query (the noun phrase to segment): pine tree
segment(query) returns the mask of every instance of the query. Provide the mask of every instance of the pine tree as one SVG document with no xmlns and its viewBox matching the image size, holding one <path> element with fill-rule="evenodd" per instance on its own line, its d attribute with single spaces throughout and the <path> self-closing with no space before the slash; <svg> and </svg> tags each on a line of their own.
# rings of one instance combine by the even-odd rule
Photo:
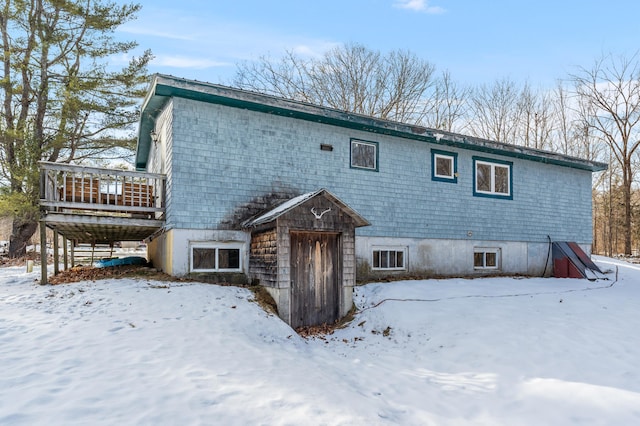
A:
<svg viewBox="0 0 640 426">
<path fill-rule="evenodd" d="M 136 107 L 144 93 L 148 63 L 152 57 L 149 51 L 131 59 L 124 68 L 115 70 L 109 64 L 110 58 L 126 55 L 138 46 L 135 42 L 122 42 L 115 39 L 114 32 L 117 27 L 133 19 L 141 6 L 137 4 L 119 5 L 98 0 L 5 0 L 0 13 L 0 43 L 3 51 L 0 81 L 1 114 L 0 125 L 0 214 L 11 214 L 14 218 L 9 254 L 12 258 L 24 255 L 27 242 L 37 228 L 39 189 L 39 160 L 67 162 L 91 158 L 105 158 L 121 156 L 134 146 L 130 127 L 137 119 Z"/>
</svg>

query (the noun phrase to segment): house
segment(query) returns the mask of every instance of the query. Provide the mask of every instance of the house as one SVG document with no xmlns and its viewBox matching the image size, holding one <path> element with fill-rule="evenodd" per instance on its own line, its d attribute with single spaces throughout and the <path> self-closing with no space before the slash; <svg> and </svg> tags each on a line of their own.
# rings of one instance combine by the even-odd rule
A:
<svg viewBox="0 0 640 426">
<path fill-rule="evenodd" d="M 498 142 L 373 118 L 223 86 L 156 74 L 142 106 L 136 156 L 136 169 L 154 178 L 162 177 L 162 210 L 154 212 L 154 229 L 148 240 L 148 256 L 155 266 L 172 275 L 207 274 L 230 280 L 261 282 L 277 301 L 281 317 L 294 326 L 320 322 L 344 315 L 352 305 L 351 291 L 356 281 L 390 275 L 469 276 L 492 274 L 519 274 L 539 276 L 550 273 L 550 245 L 552 241 L 575 241 L 589 253 L 592 237 L 591 175 L 606 168 L 605 164 Z M 328 303 L 339 307 L 321 317 L 308 318 L 309 312 Z"/>
</svg>

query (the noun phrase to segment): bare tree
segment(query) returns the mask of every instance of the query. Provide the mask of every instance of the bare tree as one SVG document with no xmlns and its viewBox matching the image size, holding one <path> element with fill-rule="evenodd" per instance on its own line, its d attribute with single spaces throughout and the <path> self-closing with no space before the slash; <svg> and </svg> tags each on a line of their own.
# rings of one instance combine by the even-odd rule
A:
<svg viewBox="0 0 640 426">
<path fill-rule="evenodd" d="M 305 102 L 312 102 L 310 88 L 307 87 L 309 82 L 307 77 L 309 61 L 301 58 L 291 51 L 287 51 L 284 56 L 279 59 L 275 59 L 269 56 L 260 56 L 257 61 L 246 61 L 238 64 L 236 74 L 232 84 L 244 89 Z"/>
<path fill-rule="evenodd" d="M 519 111 L 518 107 L 519 97 L 519 90 L 513 81 L 505 78 L 494 82 L 491 86 L 483 85 L 474 90 L 471 96 L 469 121 L 468 128 L 471 133 L 476 136 L 508 143 L 514 143 L 516 138 Z"/>
<path fill-rule="evenodd" d="M 584 104 L 591 107 L 584 118 L 585 125 L 599 137 L 607 143 L 621 171 L 624 212 L 624 253 L 631 255 L 632 184 L 634 177 L 633 159 L 640 145 L 640 65 L 637 54 L 630 57 L 608 55 L 596 60 L 592 68 L 580 68 L 578 73 L 571 76 L 577 95 Z"/>
<path fill-rule="evenodd" d="M 448 71 L 444 71 L 436 81 L 434 90 L 432 95 L 427 102 L 427 107 L 424 112 L 424 116 L 421 121 L 428 127 L 448 131 L 462 131 L 464 127 L 463 120 L 468 111 L 469 105 L 469 100 L 472 92 L 469 87 L 460 85 L 455 82 Z"/>
<path fill-rule="evenodd" d="M 553 93 L 553 103 L 554 115 L 556 124 L 555 129 L 555 136 L 554 140 L 556 141 L 554 148 L 558 151 L 566 155 L 570 155 L 572 152 L 572 125 L 573 121 L 571 117 L 569 106 L 571 101 L 570 98 L 570 94 L 561 81 L 558 81 Z"/>
<path fill-rule="evenodd" d="M 517 111 L 513 116 L 519 118 L 514 142 L 529 147 L 540 149 L 550 149 L 554 125 L 554 120 L 551 99 L 551 95 L 547 93 L 539 91 L 534 91 L 527 82 L 520 92 L 518 101 L 516 106 Z"/>
<path fill-rule="evenodd" d="M 491 85 L 482 85 L 472 92 L 470 106 L 470 112 L 468 128 L 471 133 L 477 136 L 502 142 L 516 144 L 538 149 L 551 149 L 553 133 L 555 123 L 550 94 L 533 89 L 527 82 L 521 87 L 511 80 L 505 78 L 496 81 Z"/>
<path fill-rule="evenodd" d="M 371 50 L 359 44 L 349 44 L 337 47 L 325 53 L 322 57 L 305 59 L 292 52 L 287 52 L 285 56 L 278 60 L 262 56 L 257 62 L 246 62 L 239 64 L 233 84 L 241 88 L 303 101 L 347 111 L 390 120 L 412 123 L 419 123 L 425 114 L 426 102 L 435 83 L 433 65 L 406 51 L 397 50 L 384 55 L 380 52 Z"/>
<path fill-rule="evenodd" d="M 552 135 L 553 143 L 551 149 L 564 154 L 595 161 L 608 161 L 606 157 L 606 144 L 598 134 L 592 130 L 591 120 L 595 113 L 594 106 L 575 94 L 571 89 L 566 87 L 562 81 L 558 81 L 556 86 L 549 96 L 549 102 L 552 106 L 553 124 Z"/>
<path fill-rule="evenodd" d="M 596 161 L 603 161 L 609 163 L 609 169 L 613 170 L 615 165 L 610 160 L 609 149 L 608 144 L 599 132 L 595 131 L 591 122 L 593 117 L 596 115 L 594 105 L 579 97 L 570 110 L 574 118 L 571 124 L 571 143 L 568 154 L 589 160 Z"/>
</svg>

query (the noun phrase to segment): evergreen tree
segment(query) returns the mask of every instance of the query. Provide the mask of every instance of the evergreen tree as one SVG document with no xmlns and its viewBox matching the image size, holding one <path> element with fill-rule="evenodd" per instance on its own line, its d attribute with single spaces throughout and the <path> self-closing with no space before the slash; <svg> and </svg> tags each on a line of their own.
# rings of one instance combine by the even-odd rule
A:
<svg viewBox="0 0 640 426">
<path fill-rule="evenodd" d="M 115 39 L 114 32 L 117 27 L 133 19 L 141 6 L 137 4 L 120 5 L 100 0 L 5 0 L 0 13 L 0 43 L 3 57 L 0 67 L 0 177 L 2 188 L 0 195 L 0 213 L 13 215 L 14 219 L 9 251 L 11 258 L 24 255 L 27 242 L 37 228 L 39 189 L 39 160 L 67 162 L 76 160 L 119 157 L 132 148 L 134 143 L 131 127 L 137 120 L 136 106 L 144 94 L 147 78 L 147 65 L 152 56 L 149 51 L 129 61 L 121 70 L 108 65 L 111 58 L 125 56 L 138 45 L 134 42 L 122 42 Z"/>
</svg>

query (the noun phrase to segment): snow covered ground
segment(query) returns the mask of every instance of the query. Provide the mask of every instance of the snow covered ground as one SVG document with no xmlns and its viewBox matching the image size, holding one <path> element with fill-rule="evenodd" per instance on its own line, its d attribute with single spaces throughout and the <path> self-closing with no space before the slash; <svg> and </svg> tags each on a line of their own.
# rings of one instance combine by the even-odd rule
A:
<svg viewBox="0 0 640 426">
<path fill-rule="evenodd" d="M 349 326 L 327 337 L 304 340 L 278 319 L 251 302 L 252 294 L 244 289 L 203 284 L 124 279 L 38 287 L 38 272 L 27 274 L 24 268 L 0 268 L 0 425 L 191 425 L 210 424 L 233 425 L 389 425 L 640 425 L 640 267 L 601 257 L 597 262 L 605 269 L 619 268 L 619 280 L 590 282 L 585 280 L 492 278 L 413 281 L 371 284 L 357 288 L 355 300 L 360 312 Z"/>
</svg>

